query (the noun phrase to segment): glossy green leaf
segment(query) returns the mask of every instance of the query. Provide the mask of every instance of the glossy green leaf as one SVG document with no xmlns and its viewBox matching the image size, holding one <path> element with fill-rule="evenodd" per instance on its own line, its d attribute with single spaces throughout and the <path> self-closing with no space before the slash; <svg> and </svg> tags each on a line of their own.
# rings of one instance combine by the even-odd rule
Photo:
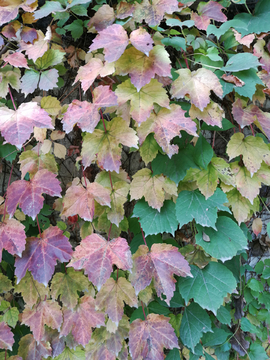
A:
<svg viewBox="0 0 270 360">
<path fill-rule="evenodd" d="M 216 315 L 217 310 L 222 304 L 225 296 L 236 288 L 236 281 L 231 271 L 221 264 L 216 262 L 210 262 L 205 268 L 201 269 L 191 264 L 191 272 L 194 278 L 179 278 L 178 280 L 179 290 L 186 303 L 192 298 L 203 308 L 211 311 Z"/>
<path fill-rule="evenodd" d="M 206 200 L 205 198 L 197 188 L 196 190 L 192 191 L 182 191 L 180 192 L 176 201 L 176 215 L 177 219 L 180 223 L 180 227 L 186 224 L 195 219 L 196 223 L 206 227 L 211 227 L 216 229 L 217 209 L 230 212 L 230 210 L 223 204 L 227 202 L 227 196 L 220 189 L 216 189 L 215 193 L 210 197 Z"/>
<path fill-rule="evenodd" d="M 142 228 L 146 236 L 149 235 L 161 233 L 165 232 L 173 234 L 176 230 L 178 226 L 178 222 L 176 218 L 175 211 L 175 205 L 173 201 L 169 200 L 165 201 L 163 206 L 159 212 L 155 209 L 151 208 L 148 203 L 143 200 L 139 200 L 136 204 L 134 208 L 132 217 L 138 217 L 142 227 Z"/>
<path fill-rule="evenodd" d="M 196 226 L 198 231 L 196 238 L 196 243 L 201 246 L 211 256 L 224 262 L 225 261 L 230 259 L 237 254 L 238 251 L 245 249 L 247 249 L 247 240 L 245 236 L 242 231 L 236 223 L 228 217 L 222 216 L 218 218 L 216 225 L 216 230 L 209 228 L 204 228 L 199 225 Z"/>
<path fill-rule="evenodd" d="M 183 314 L 180 329 L 180 338 L 184 345 L 189 347 L 193 352 L 195 347 L 198 343 L 204 333 L 208 332 L 212 332 L 211 325 L 211 321 L 209 316 L 206 311 L 202 309 L 199 305 L 194 302 L 187 306 Z"/>
</svg>

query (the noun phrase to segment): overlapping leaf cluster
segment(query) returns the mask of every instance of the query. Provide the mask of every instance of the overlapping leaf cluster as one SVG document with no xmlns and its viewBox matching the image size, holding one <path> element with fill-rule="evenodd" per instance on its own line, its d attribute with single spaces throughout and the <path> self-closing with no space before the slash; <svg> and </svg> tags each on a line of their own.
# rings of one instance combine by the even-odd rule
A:
<svg viewBox="0 0 270 360">
<path fill-rule="evenodd" d="M 8 0 L 0 3 L 0 49 L 1 57 L 0 80 L 0 129 L 3 140 L 0 150 L 5 164 L 12 164 L 8 186 L 1 199 L 0 250 L 0 350 L 0 359 L 108 359 L 112 360 L 211 359 L 268 359 L 268 337 L 270 302 L 266 289 L 269 284 L 269 262 L 260 261 L 254 269 L 246 264 L 249 234 L 247 226 L 260 210 L 262 185 L 270 186 L 270 117 L 264 106 L 270 93 L 269 0 L 259 0 L 255 9 L 249 9 L 247 0 L 240 1 L 240 13 L 229 20 L 231 0 L 199 2 L 192 0 L 93 1 L 81 0 L 46 1 L 40 8 L 35 0 L 19 2 Z M 68 186 L 60 181 L 59 163 L 67 157 L 75 158 L 79 177 L 74 176 Z M 73 83 L 71 93 L 79 95 L 66 104 L 57 92 L 71 79 Z M 80 239 L 74 244 L 67 229 L 71 223 L 79 228 Z M 140 159 L 134 170 L 123 163 L 124 153 L 130 160 L 135 153 Z M 257 236 L 263 228 L 260 219 L 255 219 L 252 229 Z M 66 150 L 67 141 L 78 133 L 80 142 Z M 19 167 L 21 179 L 10 181 L 14 165 Z M 245 282 L 244 270 L 254 271 L 255 277 Z M 50 24 L 45 30 L 38 27 L 42 19 Z M 88 176 L 94 169 L 98 169 L 95 176 Z M 59 217 L 53 222 L 52 211 Z M 218 147 L 217 139 L 224 143 Z"/>
</svg>

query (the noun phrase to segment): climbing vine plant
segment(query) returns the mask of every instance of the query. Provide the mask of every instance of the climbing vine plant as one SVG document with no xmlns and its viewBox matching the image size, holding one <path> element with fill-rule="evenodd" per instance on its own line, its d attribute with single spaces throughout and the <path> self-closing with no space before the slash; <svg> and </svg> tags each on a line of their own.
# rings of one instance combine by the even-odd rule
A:
<svg viewBox="0 0 270 360">
<path fill-rule="evenodd" d="M 270 260 L 265 258 L 250 265 L 251 228 L 255 237 L 262 231 L 261 210 L 268 207 L 261 188 L 270 185 L 270 114 L 266 111 L 270 90 L 270 4 L 268 0 L 260 0 L 252 7 L 245 1 L 144 0 L 112 1 L 65 0 L 40 2 L 31 0 L 0 0 L 0 129 L 2 137 L 0 149 L 4 171 L 0 233 L 0 359 L 117 360 L 240 359 L 269 359 L 270 296 L 269 292 Z M 65 183 L 62 174 L 63 165 L 71 177 Z M 8 171 L 10 175 L 6 183 L 4 174 Z"/>
</svg>

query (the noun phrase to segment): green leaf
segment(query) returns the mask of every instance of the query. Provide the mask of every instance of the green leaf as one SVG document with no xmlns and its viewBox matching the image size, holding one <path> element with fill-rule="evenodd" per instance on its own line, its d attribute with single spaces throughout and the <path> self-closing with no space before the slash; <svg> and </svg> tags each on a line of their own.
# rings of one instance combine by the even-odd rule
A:
<svg viewBox="0 0 270 360">
<path fill-rule="evenodd" d="M 213 257 L 222 261 L 223 262 L 229 260 L 238 253 L 237 252 L 243 249 L 247 249 L 247 240 L 245 236 L 239 226 L 231 219 L 228 217 L 222 216 L 217 219 L 216 227 L 217 231 L 210 228 L 204 228 L 198 224 L 197 227 L 198 233 L 196 236 L 196 243 L 202 247 L 207 253 Z"/>
<path fill-rule="evenodd" d="M 77 5 L 72 7 L 71 6 L 70 11 L 71 11 L 77 15 L 80 16 L 87 16 L 87 8 L 85 8 L 85 7 L 81 5 Z"/>
<path fill-rule="evenodd" d="M 139 200 L 136 204 L 134 208 L 132 217 L 138 217 L 142 227 L 142 228 L 146 236 L 165 232 L 173 234 L 177 230 L 178 224 L 175 213 L 175 205 L 173 201 L 169 200 L 165 201 L 163 206 L 160 211 L 149 207 L 148 203 L 143 200 Z"/>
<path fill-rule="evenodd" d="M 248 26 L 246 22 L 240 19 L 235 18 L 231 20 L 225 22 L 218 28 L 214 25 L 210 24 L 207 29 L 207 36 L 211 35 L 209 34 L 213 34 L 219 38 L 223 35 L 231 28 L 239 29 L 238 30 L 242 35 L 243 33 L 243 31 L 247 31 L 248 30 Z"/>
<path fill-rule="evenodd" d="M 235 127 L 230 121 L 225 118 L 223 118 L 222 121 L 222 128 L 217 127 L 219 126 L 215 126 L 207 125 L 204 121 L 201 128 L 202 130 L 217 131 L 225 131 Z"/>
<path fill-rule="evenodd" d="M 167 176 L 177 184 L 182 180 L 183 180 L 186 175 L 187 170 L 191 168 L 199 168 L 195 162 L 194 157 L 195 152 L 193 146 L 189 144 L 186 148 L 180 149 L 179 150 L 178 154 L 173 155 L 170 159 L 167 155 L 163 155 L 159 154 L 153 161 L 151 165 L 152 165 L 153 175 L 162 174 Z"/>
<path fill-rule="evenodd" d="M 85 351 L 79 347 L 78 347 L 75 349 L 71 349 L 67 347 L 66 347 L 62 353 L 55 358 L 53 359 L 56 360 L 85 360 Z"/>
<path fill-rule="evenodd" d="M 177 27 L 181 27 L 185 26 L 189 28 L 193 26 L 195 25 L 193 24 L 195 24 L 193 20 L 187 20 L 183 21 L 183 22 L 177 19 L 167 19 L 166 22 L 167 25 L 172 27 L 177 26 Z"/>
<path fill-rule="evenodd" d="M 254 55 L 250 53 L 239 53 L 237 54 L 232 56 L 228 61 L 224 67 L 223 67 L 219 69 L 228 72 L 236 72 L 253 68 L 257 68 L 260 64 L 257 57 Z"/>
<path fill-rule="evenodd" d="M 160 41 L 166 46 L 171 46 L 177 50 L 177 51 L 181 51 L 182 48 L 185 52 L 186 50 L 186 42 L 185 38 L 176 36 L 175 37 L 169 38 L 165 38 Z"/>
<path fill-rule="evenodd" d="M 214 327 L 213 332 L 209 332 L 203 335 L 202 339 L 202 343 L 204 347 L 212 347 L 216 345 L 220 345 L 220 344 L 224 343 L 231 334 L 231 333 L 224 330 L 220 328 L 215 328 Z"/>
<path fill-rule="evenodd" d="M 131 324 L 134 320 L 138 319 L 145 320 L 144 314 L 141 305 L 139 308 L 134 310 L 130 318 L 130 322 Z M 146 316 L 148 315 L 148 311 L 147 307 L 144 307 L 145 314 Z"/>
<path fill-rule="evenodd" d="M 248 281 L 247 286 L 252 290 L 256 292 L 262 292 L 264 289 L 263 284 L 259 281 L 253 278 Z"/>
<path fill-rule="evenodd" d="M 178 349 L 175 348 L 171 350 L 170 351 L 166 357 L 166 360 L 181 360 L 180 355 L 180 353 Z"/>
<path fill-rule="evenodd" d="M 161 298 L 157 298 L 157 301 L 164 306 L 165 306 L 172 308 L 179 308 L 184 306 L 185 304 L 183 299 L 179 292 L 177 285 L 176 284 L 176 289 L 172 298 L 170 301 L 170 305 L 168 306 L 168 305 L 165 301 L 160 299 Z"/>
<path fill-rule="evenodd" d="M 205 169 L 211 160 L 212 158 L 214 153 L 212 148 L 210 144 L 206 141 L 205 137 L 201 134 L 196 144 L 194 154 L 194 159 L 197 164 L 201 167 Z"/>
<path fill-rule="evenodd" d="M 130 244 L 130 249 L 132 254 L 133 254 L 137 251 L 139 246 L 142 245 L 144 245 L 144 241 L 141 233 L 135 235 Z M 150 249 L 153 244 L 156 243 L 163 243 L 162 238 L 160 234 L 156 235 L 150 235 L 145 238 L 147 244 L 149 248 Z"/>
<path fill-rule="evenodd" d="M 221 323 L 226 325 L 230 325 L 232 318 L 231 320 L 231 315 L 229 310 L 224 306 L 221 306 L 217 311 L 217 318 Z"/>
<path fill-rule="evenodd" d="M 146 138 L 142 145 L 140 147 L 139 151 L 143 161 L 144 161 L 146 165 L 150 162 L 155 159 L 157 155 L 159 150 L 162 151 L 161 147 L 158 144 L 154 137 L 154 133 L 150 133 Z"/>
<path fill-rule="evenodd" d="M 7 309 L 9 310 L 5 312 L 2 319 L 4 321 L 10 326 L 14 328 L 16 325 L 18 321 L 19 312 L 17 308 L 15 307 L 11 307 L 13 308 Z"/>
<path fill-rule="evenodd" d="M 68 19 L 69 19 L 70 15 L 68 12 L 56 12 L 53 16 L 55 20 L 58 20 L 57 24 L 58 26 L 59 27 L 55 30 L 63 30 L 59 28 L 62 28 Z"/>
<path fill-rule="evenodd" d="M 6 161 L 13 162 L 15 159 L 18 153 L 17 147 L 13 145 L 6 143 L 8 144 L 0 144 L 0 157 L 5 159 Z"/>
<path fill-rule="evenodd" d="M 264 269 L 262 273 L 262 277 L 265 279 L 269 279 L 270 277 L 270 268 L 268 267 Z"/>
<path fill-rule="evenodd" d="M 154 302 L 149 303 L 147 307 L 149 312 L 150 313 L 154 313 L 163 315 L 168 316 L 170 313 L 171 312 L 168 307 L 163 306 L 157 302 L 156 301 L 152 301 Z"/>
<path fill-rule="evenodd" d="M 214 262 L 210 262 L 205 268 L 201 269 L 191 264 L 191 272 L 194 278 L 179 278 L 178 280 L 179 290 L 186 303 L 192 298 L 203 308 L 211 311 L 216 315 L 217 310 L 222 304 L 225 296 L 236 288 L 236 281 L 231 271 L 227 269 L 224 265 Z"/>
<path fill-rule="evenodd" d="M 227 198 L 225 194 L 218 188 L 213 195 L 206 200 L 205 198 L 197 188 L 195 191 L 182 191 L 180 192 L 176 201 L 176 215 L 177 219 L 180 223 L 180 227 L 186 224 L 195 219 L 196 223 L 203 226 L 216 228 L 215 224 L 217 219 L 217 209 L 230 212 L 228 208 L 222 204 L 227 203 Z"/>
<path fill-rule="evenodd" d="M 0 274 L 0 293 L 5 293 L 9 292 L 12 288 L 13 289 L 12 283 L 10 279 L 8 279 L 8 277 L 1 273 Z"/>
<path fill-rule="evenodd" d="M 64 28 L 71 32 L 72 37 L 76 40 L 83 34 L 83 21 L 81 19 L 77 19 L 70 24 L 65 26 Z"/>
<path fill-rule="evenodd" d="M 200 340 L 203 334 L 207 332 L 212 332 L 211 325 L 211 321 L 209 316 L 206 311 L 202 309 L 199 305 L 193 302 L 186 308 L 183 314 L 182 320 L 180 328 L 180 338 L 184 345 L 190 348 L 194 353 L 194 349 Z"/>
<path fill-rule="evenodd" d="M 260 84 L 263 85 L 263 84 L 262 80 L 258 77 L 257 72 L 256 70 L 251 68 L 251 69 L 238 72 L 235 72 L 234 75 L 238 77 L 240 79 L 246 84 L 242 87 L 238 87 L 230 83 L 224 81 L 221 77 L 224 73 L 220 71 L 219 70 L 215 72 L 218 77 L 219 77 L 223 90 L 223 94 L 224 96 L 234 90 L 236 92 L 241 96 L 252 98 L 252 97 L 256 90 L 256 84 Z"/>
<path fill-rule="evenodd" d="M 50 49 L 46 51 L 43 56 L 38 58 L 35 63 L 38 69 L 43 70 L 58 64 L 62 62 L 64 54 L 64 53 L 58 50 L 56 50 Z"/>
<path fill-rule="evenodd" d="M 260 333 L 259 329 L 257 327 L 250 323 L 250 322 L 247 318 L 243 317 L 242 316 L 241 323 L 241 329 L 245 332 L 249 332 L 253 334 L 257 334 L 257 336 L 259 332 Z"/>
<path fill-rule="evenodd" d="M 251 344 L 250 348 L 248 353 L 250 360 L 256 360 L 260 359 L 261 360 L 265 360 L 269 359 L 269 358 L 266 353 L 263 347 L 258 343 L 255 342 Z"/>
<path fill-rule="evenodd" d="M 242 28 L 238 28 L 238 25 L 234 26 L 235 29 L 242 34 L 242 36 L 252 33 L 254 33 L 258 34 L 262 32 L 268 32 L 270 29 L 270 24 L 269 20 L 270 14 L 270 5 L 268 0 L 261 0 L 256 4 L 254 15 L 253 15 L 246 13 L 241 13 L 235 16 L 233 20 L 241 21 L 241 22 L 246 24 L 246 31 Z"/>
</svg>

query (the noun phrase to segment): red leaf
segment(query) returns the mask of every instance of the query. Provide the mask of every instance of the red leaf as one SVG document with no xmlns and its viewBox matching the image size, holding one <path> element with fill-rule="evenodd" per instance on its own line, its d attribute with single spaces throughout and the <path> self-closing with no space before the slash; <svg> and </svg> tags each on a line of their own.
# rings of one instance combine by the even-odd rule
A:
<svg viewBox="0 0 270 360">
<path fill-rule="evenodd" d="M 119 237 L 110 241 L 108 241 L 98 234 L 92 234 L 83 239 L 78 247 L 77 246 L 73 254 L 73 258 L 67 266 L 78 270 L 85 269 L 85 273 L 87 274 L 90 281 L 96 286 L 99 292 L 101 287 L 107 280 L 110 276 L 112 271 L 112 266 L 113 264 L 124 270 L 130 270 L 132 266 L 131 252 L 127 241 L 123 238 Z"/>
<path fill-rule="evenodd" d="M 243 108 L 243 102 L 239 98 L 234 102 L 232 110 L 234 118 L 241 127 L 242 128 L 251 125 L 253 122 L 265 132 L 266 136 L 270 139 L 270 116 L 268 112 L 264 112 L 255 105 L 252 104 L 245 108 Z"/>
<path fill-rule="evenodd" d="M 153 47 L 153 43 L 154 43 L 151 37 L 151 35 L 143 28 L 141 27 L 131 32 L 133 33 L 130 34 L 130 40 L 133 46 L 138 50 L 144 53 L 148 56 L 149 55 L 149 51 L 151 51 Z"/>
<path fill-rule="evenodd" d="M 0 322 L 0 347 L 1 349 L 5 349 L 12 350 L 12 347 L 15 341 L 14 342 L 13 334 L 11 331 L 11 330 L 8 325 L 4 322 Z"/>
<path fill-rule="evenodd" d="M 120 277 L 116 282 L 113 278 L 109 278 L 98 293 L 96 297 L 96 307 L 100 310 L 105 309 L 106 314 L 108 314 L 109 318 L 118 325 L 124 313 L 124 302 L 131 307 L 137 307 L 137 303 L 138 301 L 134 289 L 130 283 L 124 277 Z"/>
<path fill-rule="evenodd" d="M 34 219 L 43 207 L 44 197 L 40 194 L 45 193 L 51 196 L 57 196 L 61 197 L 61 188 L 59 184 L 59 180 L 56 179 L 56 175 L 50 172 L 46 169 L 38 171 L 30 181 L 20 180 L 15 181 L 8 187 L 7 192 L 7 211 L 12 217 L 15 212 L 18 204 L 23 212 Z"/>
<path fill-rule="evenodd" d="M 81 66 L 79 69 L 73 85 L 78 81 L 80 80 L 81 82 L 82 88 L 85 92 L 92 84 L 97 76 L 99 75 L 102 77 L 104 77 L 113 73 L 114 72 L 114 68 L 113 64 L 107 64 L 105 61 L 105 65 L 99 58 L 93 58 L 89 60 L 89 61 L 85 66 Z"/>
<path fill-rule="evenodd" d="M 21 256 L 23 250 L 25 249 L 26 237 L 24 230 L 25 226 L 18 221 L 14 219 L 8 219 L 10 220 L 6 220 L 0 224 L 0 261 L 1 263 L 2 255 L 2 250 L 5 249 L 11 254 Z"/>
<path fill-rule="evenodd" d="M 30 136 L 33 131 L 34 126 L 41 128 L 47 128 L 54 129 L 51 123 L 51 119 L 45 110 L 41 109 L 36 102 L 28 102 L 20 105 L 16 111 L 10 109 L 5 106 L 0 108 L 0 129 L 2 134 L 7 142 L 20 148 L 21 148 L 24 142 L 29 139 Z"/>
<path fill-rule="evenodd" d="M 191 276 L 189 264 L 175 246 L 167 244 L 153 244 L 150 253 L 147 246 L 141 245 L 137 251 L 133 256 L 134 268 L 130 277 L 131 283 L 134 287 L 137 294 L 148 286 L 154 277 L 154 286 L 157 292 L 157 295 L 162 299 L 161 293 L 166 294 L 166 301 L 169 306 L 170 301 L 173 296 L 175 289 L 175 284 L 176 280 L 174 279 L 173 274 L 184 277 L 188 275 Z"/>
<path fill-rule="evenodd" d="M 13 54 L 9 54 L 8 56 L 4 58 L 4 61 L 15 67 L 18 67 L 29 68 L 27 62 L 27 60 L 23 54 L 19 52 L 14 52 Z"/>
<path fill-rule="evenodd" d="M 251 124 L 255 121 L 255 117 L 253 111 L 254 105 L 251 104 L 251 105 L 244 109 L 243 108 L 243 104 L 240 98 L 238 98 L 233 104 L 232 111 L 234 118 L 241 127 L 242 128 Z"/>
<path fill-rule="evenodd" d="M 104 48 L 105 61 L 112 62 L 118 60 L 123 53 L 129 42 L 129 40 L 126 32 L 122 26 L 118 24 L 114 24 L 109 26 L 105 29 L 100 32 L 93 41 L 92 45 L 90 47 L 90 51 L 96 50 L 102 48 Z"/>
<path fill-rule="evenodd" d="M 252 225 L 252 229 L 256 236 L 258 236 L 258 235 L 262 230 L 262 226 L 263 224 L 261 219 L 260 218 L 256 218 L 255 220 L 254 218 Z"/>
<path fill-rule="evenodd" d="M 24 359 L 31 360 L 41 360 L 45 358 L 46 359 L 47 357 L 52 355 L 52 350 L 50 344 L 47 342 L 41 342 L 37 343 L 34 338 L 32 334 L 27 334 L 20 339 L 19 346 L 18 354 L 22 356 L 23 356 Z"/>
<path fill-rule="evenodd" d="M 113 23 L 115 19 L 114 10 L 113 8 L 106 4 L 100 7 L 96 12 L 87 25 L 88 28 L 95 27 L 96 32 L 97 31 L 101 31 L 105 29 L 105 28 Z"/>
<path fill-rule="evenodd" d="M 134 20 L 141 23 L 144 19 L 146 23 L 150 26 L 154 26 L 158 25 L 163 18 L 165 13 L 170 14 L 178 10 L 178 0 L 143 0 L 141 3 L 135 2 Z"/>
<path fill-rule="evenodd" d="M 178 145 L 171 145 L 170 143 L 173 138 L 177 136 L 181 137 L 180 131 L 183 130 L 194 136 L 197 136 L 196 129 L 197 131 L 196 123 L 192 121 L 189 117 L 185 117 L 185 111 L 179 106 L 175 104 L 171 104 L 170 109 L 163 108 L 156 114 L 158 115 L 152 114 L 150 116 L 146 121 L 142 123 L 137 132 L 141 143 L 143 142 L 149 133 L 154 133 L 154 136 L 157 142 L 161 147 L 164 152 L 170 157 L 178 152 Z"/>
<path fill-rule="evenodd" d="M 163 349 L 164 347 L 168 349 L 179 348 L 178 344 L 178 340 L 171 325 L 169 323 L 169 319 L 163 315 L 153 314 L 149 314 L 146 320 L 137 319 L 131 323 L 130 327 L 129 340 L 129 346 L 132 357 L 133 360 L 145 359 L 150 360 L 164 360 L 164 356 Z"/>
<path fill-rule="evenodd" d="M 169 55 L 163 46 L 157 45 L 150 51 L 149 56 L 145 55 L 140 51 L 133 47 L 128 48 L 121 57 L 115 64 L 116 69 L 116 73 L 120 75 L 124 75 L 129 74 L 131 83 L 135 86 L 138 91 L 144 86 L 150 82 L 152 78 L 154 78 L 156 74 L 160 76 L 171 76 L 171 65 Z M 148 89 L 148 95 L 150 92 Z"/>
<path fill-rule="evenodd" d="M 50 227 L 41 234 L 41 238 L 30 237 L 27 241 L 26 248 L 23 254 L 22 258 L 16 258 L 15 265 L 16 269 L 15 274 L 17 277 L 17 284 L 24 277 L 27 269 L 32 272 L 34 279 L 46 286 L 53 275 L 57 259 L 59 262 L 66 262 L 71 259 L 72 249 L 67 237 L 64 236 L 62 231 L 57 227 Z"/>
<path fill-rule="evenodd" d="M 99 109 L 102 107 L 106 107 L 113 106 L 117 105 L 117 96 L 111 91 L 109 86 L 99 86 L 93 90 L 93 104 L 86 101 L 73 100 L 69 106 L 63 118 L 63 129 L 68 133 L 72 131 L 73 127 L 76 123 L 82 130 L 87 132 L 92 133 L 100 120 L 100 116 Z"/>
<path fill-rule="evenodd" d="M 37 31 L 33 28 L 31 28 L 27 26 L 23 26 L 23 27 L 20 34 L 21 39 L 26 43 L 30 43 L 29 42 L 33 44 L 33 42 L 38 36 Z"/>
<path fill-rule="evenodd" d="M 30 328 L 36 341 L 40 342 L 43 338 L 45 333 L 44 325 L 46 325 L 53 329 L 58 329 L 59 332 L 62 321 L 62 312 L 60 307 L 56 301 L 50 300 L 46 301 L 41 301 L 37 306 L 32 309 L 29 307 L 25 308 L 22 314 L 22 324 L 30 326 Z"/>
<path fill-rule="evenodd" d="M 101 185 L 95 182 L 93 183 L 88 183 L 86 190 L 82 185 L 73 185 L 69 187 L 64 198 L 63 203 L 63 210 L 61 215 L 67 216 L 71 216 L 77 214 L 83 219 L 87 221 L 92 221 L 93 219 L 95 207 L 95 200 L 102 206 L 110 206 L 111 200 L 110 195 L 111 191 L 105 188 Z"/>
<path fill-rule="evenodd" d="M 244 81 L 243 81 L 239 78 L 236 76 L 231 74 L 231 75 L 224 74 L 220 77 L 225 81 L 231 83 L 238 87 L 241 87 L 245 85 Z"/>
<path fill-rule="evenodd" d="M 219 22 L 225 22 L 227 19 L 226 15 L 222 13 L 221 9 L 225 9 L 222 5 L 218 3 L 213 1 L 209 1 L 208 3 L 204 2 L 200 2 L 197 9 L 198 13 L 199 14 L 193 13 L 192 12 L 191 19 L 194 20 L 195 24 L 199 29 L 206 30 L 208 26 L 210 23 L 210 19 L 212 19 Z"/>
<path fill-rule="evenodd" d="M 37 34 L 38 38 L 35 40 L 33 44 L 26 43 L 22 41 L 20 43 L 20 50 L 22 51 L 26 50 L 26 55 L 35 62 L 39 57 L 43 56 L 46 51 L 48 50 L 49 46 L 49 42 L 51 38 L 51 30 L 47 31 L 45 36 L 41 30 L 37 30 Z"/>
<path fill-rule="evenodd" d="M 59 336 L 67 336 L 71 332 L 75 340 L 80 344 L 84 346 L 90 341 L 92 332 L 92 327 L 99 327 L 105 324 L 105 317 L 104 313 L 99 312 L 95 310 L 95 300 L 90 296 L 85 295 L 80 299 L 80 303 L 74 311 L 68 309 L 64 310 L 64 319 L 61 331 Z"/>
</svg>

